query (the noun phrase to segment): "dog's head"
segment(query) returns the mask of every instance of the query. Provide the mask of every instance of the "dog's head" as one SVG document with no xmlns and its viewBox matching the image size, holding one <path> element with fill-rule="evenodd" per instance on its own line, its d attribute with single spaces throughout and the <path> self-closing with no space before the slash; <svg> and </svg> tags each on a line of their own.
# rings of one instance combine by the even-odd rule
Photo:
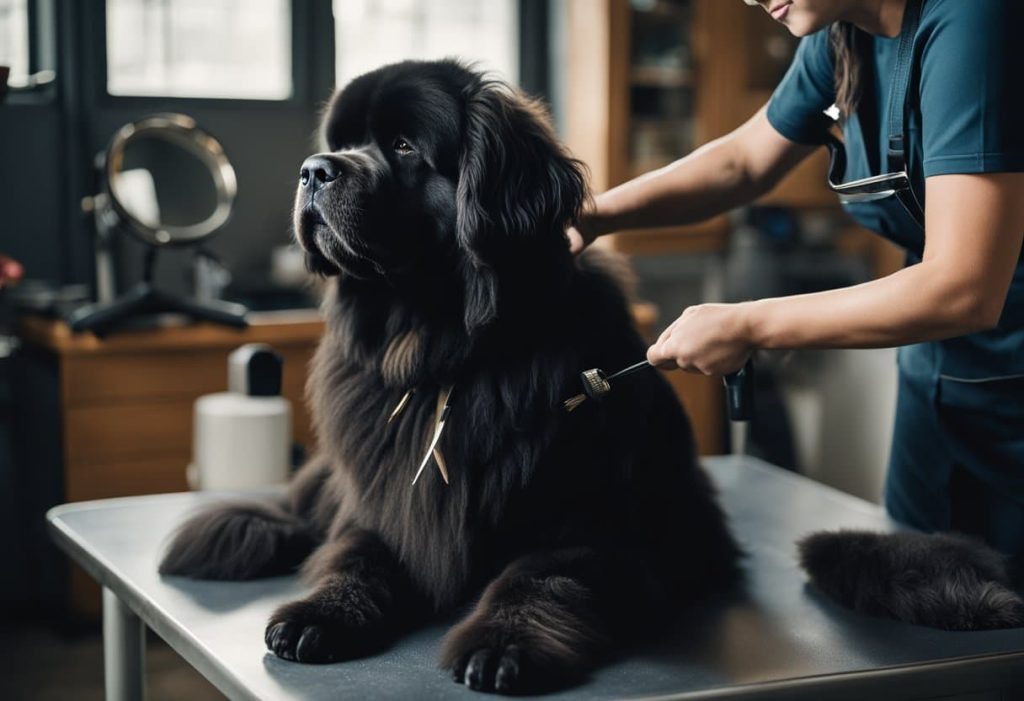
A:
<svg viewBox="0 0 1024 701">
<path fill-rule="evenodd" d="M 328 151 L 310 157 L 302 165 L 295 209 L 295 230 L 312 272 L 392 281 L 436 279 L 439 273 L 457 281 L 467 330 L 472 332 L 496 318 L 503 270 L 522 278 L 570 264 L 563 231 L 576 217 L 587 193 L 581 164 L 568 156 L 559 145 L 540 106 L 513 89 L 453 61 L 395 63 L 359 77 L 332 98 L 322 126 Z"/>
</svg>

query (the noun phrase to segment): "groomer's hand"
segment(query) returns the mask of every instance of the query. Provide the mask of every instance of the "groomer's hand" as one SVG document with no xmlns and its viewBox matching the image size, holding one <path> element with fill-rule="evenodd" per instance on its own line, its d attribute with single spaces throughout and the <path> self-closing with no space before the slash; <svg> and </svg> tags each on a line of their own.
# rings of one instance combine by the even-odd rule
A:
<svg viewBox="0 0 1024 701">
<path fill-rule="evenodd" d="M 8 286 L 12 286 L 21 280 L 23 276 L 23 268 L 18 262 L 4 255 L 0 255 L 0 289 Z"/>
<path fill-rule="evenodd" d="M 689 307 L 661 334 L 656 343 L 648 349 L 647 358 L 651 364 L 663 369 L 681 369 L 688 372 L 710 375 L 726 375 L 742 368 L 755 348 L 750 340 L 750 329 L 746 319 L 747 307 L 742 304 L 703 304 Z"/>
<path fill-rule="evenodd" d="M 570 251 L 573 255 L 579 254 L 597 238 L 598 234 L 587 220 L 585 213 L 580 218 L 576 225 L 568 228 L 566 231 L 566 235 L 569 241 Z"/>
</svg>

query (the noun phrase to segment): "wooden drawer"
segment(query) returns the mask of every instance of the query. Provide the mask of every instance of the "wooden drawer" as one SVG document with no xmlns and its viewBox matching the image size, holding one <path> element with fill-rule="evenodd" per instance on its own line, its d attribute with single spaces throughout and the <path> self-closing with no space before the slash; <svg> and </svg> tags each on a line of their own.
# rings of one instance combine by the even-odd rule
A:
<svg viewBox="0 0 1024 701">
<path fill-rule="evenodd" d="M 187 456 L 190 452 L 192 428 L 192 399 L 164 402 L 141 402 L 68 408 L 65 413 L 65 462 L 67 466 L 161 457 L 172 453 Z"/>
<path fill-rule="evenodd" d="M 78 466 L 180 455 L 190 456 L 192 448 L 193 398 L 188 399 L 163 402 L 142 402 L 69 408 L 65 413 L 65 463 Z M 292 405 L 292 424 L 293 440 L 302 443 L 310 453 L 314 449 L 312 430 L 308 413 L 301 398 L 288 397 Z"/>
<path fill-rule="evenodd" d="M 198 396 L 227 389 L 227 357 L 234 347 L 221 349 L 181 350 L 161 352 L 80 355 L 67 357 L 64 368 L 64 398 L 66 407 L 148 400 Z M 285 395 L 294 400 L 295 395 L 301 396 L 307 366 L 314 349 L 312 343 L 274 349 L 282 355 L 284 362 L 283 386 Z"/>
</svg>

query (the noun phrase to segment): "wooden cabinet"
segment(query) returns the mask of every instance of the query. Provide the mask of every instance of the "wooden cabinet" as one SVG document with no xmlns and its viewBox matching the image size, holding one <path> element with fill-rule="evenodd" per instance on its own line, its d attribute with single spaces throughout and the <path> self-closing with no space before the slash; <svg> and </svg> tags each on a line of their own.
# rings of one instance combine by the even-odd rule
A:
<svg viewBox="0 0 1024 701">
<path fill-rule="evenodd" d="M 292 404 L 293 438 L 311 451 L 314 439 L 303 393 L 307 367 L 324 327 L 316 312 L 251 313 L 252 326 L 241 331 L 207 324 L 124 333 L 101 340 L 90 334 L 71 334 L 64 323 L 34 318 L 25 318 L 18 332 L 24 343 L 20 365 L 32 377 L 17 402 L 25 411 L 16 424 L 25 434 L 18 463 L 59 477 L 47 480 L 47 504 L 187 490 L 186 468 L 191 459 L 193 402 L 201 395 L 227 390 L 227 354 L 244 343 L 267 343 L 285 358 L 282 393 Z M 73 569 L 70 578 L 70 609 L 81 616 L 99 614 L 99 591 L 84 573 Z"/>
</svg>

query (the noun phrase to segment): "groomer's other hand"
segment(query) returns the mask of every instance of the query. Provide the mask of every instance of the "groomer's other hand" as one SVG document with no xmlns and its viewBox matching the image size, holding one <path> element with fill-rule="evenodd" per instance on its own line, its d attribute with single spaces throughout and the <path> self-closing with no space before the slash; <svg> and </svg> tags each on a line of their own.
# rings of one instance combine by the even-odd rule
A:
<svg viewBox="0 0 1024 701">
<path fill-rule="evenodd" d="M 585 213 L 576 224 L 566 230 L 566 235 L 569 241 L 570 251 L 573 255 L 579 254 L 597 238 L 598 234 L 592 225 L 588 222 Z"/>
<path fill-rule="evenodd" d="M 663 369 L 681 369 L 688 372 L 710 375 L 726 375 L 742 368 L 754 350 L 750 337 L 749 325 L 746 320 L 747 306 L 743 304 L 704 304 L 689 307 L 661 334 L 656 343 L 648 349 L 647 358 L 651 364 Z"/>
<path fill-rule="evenodd" d="M 21 280 L 23 276 L 23 269 L 20 263 L 4 255 L 0 255 L 0 290 L 8 286 L 12 286 Z"/>
</svg>

